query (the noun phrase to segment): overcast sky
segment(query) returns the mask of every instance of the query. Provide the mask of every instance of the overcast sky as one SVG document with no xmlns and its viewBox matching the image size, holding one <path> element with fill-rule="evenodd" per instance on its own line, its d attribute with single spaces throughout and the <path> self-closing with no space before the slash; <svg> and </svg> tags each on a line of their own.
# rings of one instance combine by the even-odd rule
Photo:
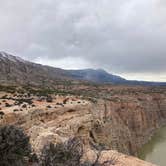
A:
<svg viewBox="0 0 166 166">
<path fill-rule="evenodd" d="M 121 75 L 129 79 L 160 81 L 166 81 L 166 0 L 26 0 L 0 0 L 0 50 L 10 53 L 35 62 L 65 68 L 71 68 L 75 69 L 80 68 L 102 68 L 112 73 Z"/>
</svg>

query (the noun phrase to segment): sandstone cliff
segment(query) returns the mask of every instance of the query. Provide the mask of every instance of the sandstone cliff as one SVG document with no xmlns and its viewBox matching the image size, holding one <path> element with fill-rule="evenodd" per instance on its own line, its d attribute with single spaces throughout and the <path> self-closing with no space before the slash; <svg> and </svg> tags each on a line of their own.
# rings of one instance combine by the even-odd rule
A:
<svg viewBox="0 0 166 166">
<path fill-rule="evenodd" d="M 165 95 L 153 94 L 149 95 L 148 93 L 143 95 L 129 96 L 125 96 L 110 98 L 110 100 L 105 101 L 101 101 L 94 107 L 95 109 L 94 113 L 97 119 L 99 119 L 100 123 L 97 127 L 97 129 L 94 128 L 92 131 L 93 132 L 94 142 L 102 144 L 107 145 L 112 148 L 124 153 L 136 155 L 139 148 L 149 140 L 154 133 L 156 129 L 160 127 L 166 123 L 166 102 Z"/>
</svg>

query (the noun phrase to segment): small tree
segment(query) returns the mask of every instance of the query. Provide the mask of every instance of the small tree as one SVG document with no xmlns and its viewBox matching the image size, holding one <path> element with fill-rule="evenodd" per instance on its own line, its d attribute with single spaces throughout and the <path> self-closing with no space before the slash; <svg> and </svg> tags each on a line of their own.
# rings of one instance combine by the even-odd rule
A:
<svg viewBox="0 0 166 166">
<path fill-rule="evenodd" d="M 29 143 L 29 138 L 28 136 L 24 134 L 23 130 L 14 126 L 8 125 L 10 126 L 4 126 L 0 127 L 0 165 L 5 166 L 22 166 L 27 165 L 27 162 L 31 152 L 31 147 Z"/>
</svg>

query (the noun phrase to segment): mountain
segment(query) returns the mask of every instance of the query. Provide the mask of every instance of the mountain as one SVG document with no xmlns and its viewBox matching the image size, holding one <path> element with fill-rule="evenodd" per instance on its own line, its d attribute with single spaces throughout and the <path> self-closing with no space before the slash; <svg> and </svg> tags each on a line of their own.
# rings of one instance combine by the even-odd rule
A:
<svg viewBox="0 0 166 166">
<path fill-rule="evenodd" d="M 0 84 L 19 85 L 26 85 L 43 86 L 51 86 L 56 83 L 57 84 L 62 81 L 68 80 L 68 77 L 66 71 L 62 69 L 56 68 L 51 67 L 26 61 L 18 57 L 14 56 L 11 55 L 4 52 L 0 52 Z"/>
<path fill-rule="evenodd" d="M 131 80 L 127 80 L 119 76 L 111 74 L 102 69 L 96 69 L 98 70 L 90 69 L 86 69 L 82 70 L 70 70 L 70 75 L 71 73 L 72 78 L 80 80 L 85 80 L 97 83 L 100 83 L 109 84 L 109 83 L 117 85 L 118 84 L 129 85 L 133 85 L 154 86 L 166 86 L 166 82 L 155 82 L 141 81 Z"/>
<path fill-rule="evenodd" d="M 30 85 L 46 87 L 53 87 L 56 85 L 63 85 L 63 83 L 70 82 L 87 81 L 100 84 L 111 84 L 140 85 L 162 86 L 166 86 L 166 82 L 164 83 L 157 82 L 135 81 L 130 81 L 123 78 L 122 77 L 111 74 L 102 69 L 98 69 L 96 70 L 92 69 L 76 70 L 66 70 L 43 65 L 30 62 L 22 59 L 22 58 L 15 56 L 9 54 L 4 52 L 0 52 L 0 84 L 19 85 Z"/>
<path fill-rule="evenodd" d="M 75 79 L 82 80 L 92 81 L 98 83 L 112 83 L 116 84 L 117 83 L 123 82 L 127 81 L 123 78 L 122 77 L 107 73 L 105 70 L 101 69 L 93 70 L 95 69 L 85 69 L 83 70 L 69 70 L 71 77 Z"/>
</svg>

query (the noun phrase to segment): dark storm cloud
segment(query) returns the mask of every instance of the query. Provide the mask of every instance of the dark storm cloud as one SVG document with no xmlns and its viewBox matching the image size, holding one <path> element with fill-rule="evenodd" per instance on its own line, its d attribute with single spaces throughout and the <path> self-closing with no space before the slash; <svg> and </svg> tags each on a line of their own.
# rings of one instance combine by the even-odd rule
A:
<svg viewBox="0 0 166 166">
<path fill-rule="evenodd" d="M 166 45 L 166 4 L 164 0 L 115 0 L 58 0 L 30 0 L 26 1 L 18 0 L 0 0 L 1 5 L 0 6 L 0 34 L 1 38 L 0 43 L 0 49 L 16 54 L 33 61 L 40 59 L 42 63 L 46 62 L 57 65 L 57 62 L 71 61 L 75 61 L 76 67 L 82 67 L 89 66 L 108 69 L 108 70 L 119 73 L 166 73 Z M 79 59 L 79 65 L 77 65 L 77 60 Z"/>
</svg>

